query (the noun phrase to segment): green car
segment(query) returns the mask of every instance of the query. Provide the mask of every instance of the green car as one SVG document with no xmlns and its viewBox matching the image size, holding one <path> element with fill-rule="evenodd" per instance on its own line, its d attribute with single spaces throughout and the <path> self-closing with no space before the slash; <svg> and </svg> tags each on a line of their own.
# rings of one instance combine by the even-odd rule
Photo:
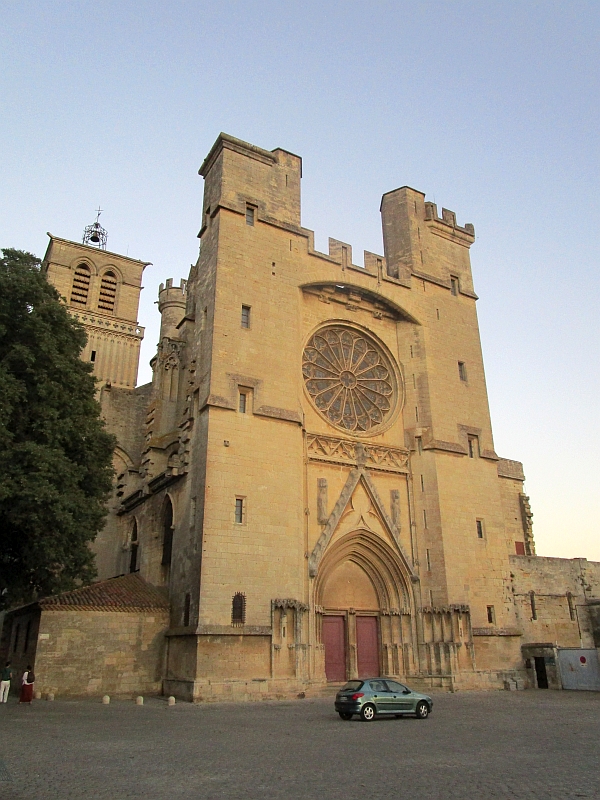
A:
<svg viewBox="0 0 600 800">
<path fill-rule="evenodd" d="M 419 719 L 426 719 L 431 712 L 433 703 L 432 698 L 425 694 L 414 692 L 407 687 L 393 680 L 377 678 L 372 678 L 361 680 L 351 680 L 337 693 L 335 701 L 335 709 L 343 720 L 350 720 L 353 715 L 359 715 L 363 721 L 372 721 L 376 716 L 391 715 L 398 717 L 409 714 L 414 714 Z"/>
</svg>

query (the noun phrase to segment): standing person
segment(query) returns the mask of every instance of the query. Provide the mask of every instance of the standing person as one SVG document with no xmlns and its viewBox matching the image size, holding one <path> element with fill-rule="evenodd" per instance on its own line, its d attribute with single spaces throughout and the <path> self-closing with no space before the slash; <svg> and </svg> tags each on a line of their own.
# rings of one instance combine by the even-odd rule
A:
<svg viewBox="0 0 600 800">
<path fill-rule="evenodd" d="M 19 703 L 27 703 L 31 704 L 33 697 L 33 686 L 35 679 L 34 674 L 30 665 L 28 665 L 26 671 L 23 673 L 21 690 Z"/>
<path fill-rule="evenodd" d="M 5 667 L 2 669 L 0 677 L 0 703 L 7 703 L 13 673 L 10 667 L 10 661 L 7 661 Z"/>
</svg>

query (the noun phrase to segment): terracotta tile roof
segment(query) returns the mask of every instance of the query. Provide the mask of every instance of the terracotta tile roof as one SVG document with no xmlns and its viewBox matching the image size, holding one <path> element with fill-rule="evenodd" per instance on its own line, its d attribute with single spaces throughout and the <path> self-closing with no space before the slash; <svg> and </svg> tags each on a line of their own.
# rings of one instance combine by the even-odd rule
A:
<svg viewBox="0 0 600 800">
<path fill-rule="evenodd" d="M 71 609 L 75 608 L 100 611 L 123 611 L 166 610 L 170 607 L 166 592 L 145 582 L 138 574 L 134 573 L 98 582 L 78 589 L 42 599 L 38 601 L 41 608 L 46 611 Z"/>
</svg>

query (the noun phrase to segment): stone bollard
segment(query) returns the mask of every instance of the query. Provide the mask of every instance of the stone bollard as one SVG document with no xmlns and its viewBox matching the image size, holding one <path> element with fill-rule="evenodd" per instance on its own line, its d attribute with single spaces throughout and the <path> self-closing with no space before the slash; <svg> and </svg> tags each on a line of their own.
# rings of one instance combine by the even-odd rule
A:
<svg viewBox="0 0 600 800">
<path fill-rule="evenodd" d="M 168 701 L 168 705 L 170 706 L 174 706 L 176 703 L 176 698 L 173 696 L 169 696 Z"/>
<path fill-rule="evenodd" d="M 138 705 L 140 706 L 144 704 L 144 700 L 143 696 L 138 696 L 136 699 L 136 705 Z"/>
<path fill-rule="evenodd" d="M 35 691 L 34 695 L 34 699 L 39 700 L 42 698 L 42 695 L 41 691 Z"/>
<path fill-rule="evenodd" d="M 55 699 L 55 695 L 53 692 L 49 692 L 46 697 L 47 701 L 54 701 Z"/>
<path fill-rule="evenodd" d="M 110 696 L 108 695 L 104 695 L 101 700 L 102 704 L 106 705 L 110 704 Z"/>
</svg>

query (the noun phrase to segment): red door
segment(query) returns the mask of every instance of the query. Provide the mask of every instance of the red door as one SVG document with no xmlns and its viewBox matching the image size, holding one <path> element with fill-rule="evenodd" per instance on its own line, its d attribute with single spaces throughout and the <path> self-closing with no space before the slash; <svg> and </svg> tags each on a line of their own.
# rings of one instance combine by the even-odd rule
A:
<svg viewBox="0 0 600 800">
<path fill-rule="evenodd" d="M 357 649 L 357 666 L 359 678 L 377 677 L 380 673 L 379 658 L 379 643 L 377 617 L 371 616 L 356 616 L 356 623 Z"/>
<path fill-rule="evenodd" d="M 326 677 L 328 681 L 342 682 L 346 680 L 346 655 L 344 618 L 340 616 L 323 616 L 323 641 L 325 648 L 325 665 Z"/>
</svg>

